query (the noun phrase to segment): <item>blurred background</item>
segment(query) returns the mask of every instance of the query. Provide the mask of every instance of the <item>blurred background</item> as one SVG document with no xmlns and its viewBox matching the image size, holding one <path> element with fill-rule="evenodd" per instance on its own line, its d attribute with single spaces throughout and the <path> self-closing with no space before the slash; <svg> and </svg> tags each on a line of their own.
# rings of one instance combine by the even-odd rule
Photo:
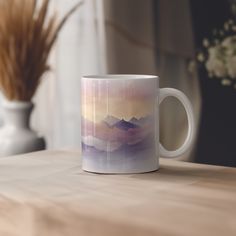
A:
<svg viewBox="0 0 236 236">
<path fill-rule="evenodd" d="M 227 27 L 223 29 L 225 22 L 235 18 L 235 12 L 234 1 L 220 0 L 216 1 L 204 0 L 113 0 L 84 0 L 84 3 L 68 22 L 61 34 L 50 59 L 52 70 L 42 82 L 34 100 L 36 106 L 31 120 L 33 128 L 46 138 L 49 149 L 55 149 L 71 147 L 80 149 L 80 79 L 82 75 L 91 74 L 125 73 L 138 74 L 151 74 L 160 75 L 160 87 L 172 87 L 182 90 L 190 99 L 193 104 L 197 128 L 195 140 L 191 150 L 180 160 L 229 166 L 236 166 L 236 109 L 236 91 L 233 80 L 224 75 L 217 79 L 206 68 L 199 52 L 206 50 L 210 41 L 226 35 Z M 169 150 L 174 149 L 181 145 L 186 135 L 187 124 L 186 115 L 179 102 L 170 98 L 161 105 L 161 141 Z M 79 0 L 53 0 L 50 7 L 61 15 L 68 11 Z"/>
</svg>

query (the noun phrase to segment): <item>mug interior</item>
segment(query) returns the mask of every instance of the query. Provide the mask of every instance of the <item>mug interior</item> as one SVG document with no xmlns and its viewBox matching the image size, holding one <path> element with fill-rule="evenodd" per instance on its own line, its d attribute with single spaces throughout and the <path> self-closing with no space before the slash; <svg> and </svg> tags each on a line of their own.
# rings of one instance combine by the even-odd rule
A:
<svg viewBox="0 0 236 236">
<path fill-rule="evenodd" d="M 88 79 L 99 79 L 99 80 L 103 79 L 107 80 L 108 79 L 113 79 L 118 80 L 129 79 L 133 80 L 140 79 L 158 79 L 159 77 L 155 75 L 147 75 L 131 74 L 109 74 L 105 75 L 93 75 L 83 76 L 83 78 Z"/>
</svg>

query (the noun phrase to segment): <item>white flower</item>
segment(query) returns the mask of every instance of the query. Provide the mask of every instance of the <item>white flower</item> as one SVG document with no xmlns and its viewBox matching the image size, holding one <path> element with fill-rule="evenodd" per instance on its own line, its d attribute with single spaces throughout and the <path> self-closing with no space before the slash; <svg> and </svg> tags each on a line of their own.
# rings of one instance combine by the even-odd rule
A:
<svg viewBox="0 0 236 236">
<path fill-rule="evenodd" d="M 199 53 L 197 56 L 197 60 L 200 62 L 204 62 L 205 61 L 205 57 L 203 53 Z"/>
<path fill-rule="evenodd" d="M 208 72 L 213 75 L 220 78 L 227 76 L 227 69 L 224 63 L 224 56 L 221 52 L 221 47 L 219 46 L 213 46 L 215 47 L 210 47 L 208 50 L 209 57 L 205 65 Z"/>
<path fill-rule="evenodd" d="M 209 44 L 210 44 L 208 39 L 205 38 L 203 41 L 203 46 L 207 48 L 208 46 L 209 48 Z"/>
<path fill-rule="evenodd" d="M 223 40 L 221 44 L 222 46 L 227 47 L 231 45 L 231 42 L 232 40 L 230 36 L 228 37 L 227 37 Z"/>
<path fill-rule="evenodd" d="M 226 64 L 228 72 L 229 77 L 233 78 L 231 79 L 236 79 L 236 55 L 235 55 L 231 57 L 228 57 L 226 63 Z"/>
<path fill-rule="evenodd" d="M 214 46 L 216 47 L 210 47 L 208 50 L 209 58 L 212 60 L 216 59 L 218 54 L 220 53 L 218 53 L 219 51 L 219 46 Z"/>
<path fill-rule="evenodd" d="M 230 57 L 235 54 L 236 44 L 236 37 L 234 36 L 230 36 L 228 37 L 227 37 L 223 40 L 221 44 L 226 56 L 230 56 Z"/>
<path fill-rule="evenodd" d="M 228 85 L 232 84 L 231 80 L 229 79 L 235 79 L 236 81 L 236 35 L 232 36 L 229 36 L 225 37 L 222 41 L 216 38 L 214 40 L 215 44 L 211 45 L 209 41 L 206 39 L 203 40 L 203 44 L 207 49 L 207 58 L 205 58 L 205 55 L 200 53 L 197 56 L 198 61 L 203 63 L 205 60 L 205 66 L 208 73 L 209 77 L 215 77 L 222 78 L 222 84 L 224 85 Z M 232 26 L 232 22 L 230 21 L 225 23 L 224 28 L 227 29 Z M 222 35 L 223 31 L 218 32 Z M 218 41 L 217 43 L 215 42 Z"/>
<path fill-rule="evenodd" d="M 222 77 L 226 77 L 227 75 L 227 70 L 224 64 L 221 60 L 217 59 L 213 60 L 208 60 L 206 64 L 206 67 L 209 72 L 210 73 L 211 73 L 217 77 L 222 78 Z"/>
</svg>

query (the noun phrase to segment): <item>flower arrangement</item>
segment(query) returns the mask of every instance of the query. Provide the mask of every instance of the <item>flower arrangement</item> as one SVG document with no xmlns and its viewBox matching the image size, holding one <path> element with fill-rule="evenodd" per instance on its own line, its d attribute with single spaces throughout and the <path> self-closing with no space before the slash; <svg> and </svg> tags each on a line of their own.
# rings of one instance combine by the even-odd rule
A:
<svg viewBox="0 0 236 236">
<path fill-rule="evenodd" d="M 223 29 L 219 30 L 214 30 L 212 39 L 203 39 L 203 49 L 198 53 L 197 58 L 198 62 L 203 64 L 210 78 L 217 78 L 221 80 L 222 85 L 229 86 L 233 86 L 236 90 L 236 23 L 231 19 L 224 23 Z"/>
<path fill-rule="evenodd" d="M 57 19 L 56 11 L 51 17 L 48 16 L 48 12 L 50 0 L 43 0 L 40 5 L 37 0 L 5 0 L 0 2 L 0 88 L 5 97 L 9 100 L 24 101 L 30 101 L 36 90 L 44 73 L 50 70 L 47 61 L 50 53 L 60 31 L 68 19 L 82 3 L 76 4 L 64 17 L 60 22 Z"/>
</svg>

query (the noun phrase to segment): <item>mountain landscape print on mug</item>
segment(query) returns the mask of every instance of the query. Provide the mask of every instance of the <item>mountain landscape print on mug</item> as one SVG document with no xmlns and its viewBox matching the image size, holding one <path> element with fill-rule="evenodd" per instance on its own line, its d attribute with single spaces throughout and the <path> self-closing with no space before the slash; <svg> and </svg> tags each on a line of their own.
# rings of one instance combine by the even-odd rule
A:
<svg viewBox="0 0 236 236">
<path fill-rule="evenodd" d="M 115 80 L 97 80 L 84 79 L 82 82 L 82 120 L 81 124 L 82 134 L 82 146 L 83 162 L 91 164 L 95 158 L 97 164 L 102 166 L 118 164 L 121 168 L 124 165 L 130 165 L 134 166 L 134 160 L 138 168 L 148 161 L 148 158 L 153 159 L 153 155 L 156 155 L 156 150 L 157 140 L 155 136 L 155 125 L 154 116 L 157 108 L 156 94 L 153 88 L 157 84 L 155 82 L 146 84 L 144 80 L 135 81 L 114 79 Z"/>
</svg>

